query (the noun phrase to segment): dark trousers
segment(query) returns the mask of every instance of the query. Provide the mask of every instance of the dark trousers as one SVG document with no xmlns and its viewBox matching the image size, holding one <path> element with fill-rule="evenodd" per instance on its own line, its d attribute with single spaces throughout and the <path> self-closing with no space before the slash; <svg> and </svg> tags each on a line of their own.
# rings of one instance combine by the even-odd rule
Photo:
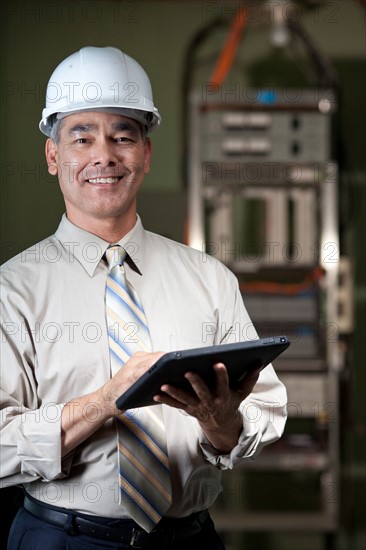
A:
<svg viewBox="0 0 366 550">
<path fill-rule="evenodd" d="M 22 507 L 18 512 L 15 518 L 10 531 L 8 543 L 8 550 L 90 550 L 94 549 L 101 550 L 124 550 L 131 547 L 114 542 L 109 542 L 85 535 L 81 534 L 69 534 L 66 530 L 39 519 L 28 512 Z M 192 550 L 198 549 L 203 550 L 226 550 L 214 528 L 211 518 L 208 518 L 200 532 L 194 536 L 185 538 L 169 546 L 164 547 L 164 550 Z M 161 547 L 149 550 L 163 550 Z"/>
</svg>

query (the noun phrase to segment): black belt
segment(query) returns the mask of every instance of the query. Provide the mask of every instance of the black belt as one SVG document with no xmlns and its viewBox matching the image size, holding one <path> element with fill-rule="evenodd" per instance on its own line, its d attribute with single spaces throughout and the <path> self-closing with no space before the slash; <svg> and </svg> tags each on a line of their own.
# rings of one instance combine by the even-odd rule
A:
<svg viewBox="0 0 366 550">
<path fill-rule="evenodd" d="M 103 524 L 76 513 L 42 503 L 26 495 L 24 501 L 24 508 L 33 515 L 56 526 L 64 528 L 72 519 L 71 534 L 82 534 L 100 539 L 113 541 L 132 548 L 162 548 L 175 542 L 199 533 L 209 517 L 207 509 L 183 518 L 163 518 L 155 528 L 149 533 L 143 530 L 132 520 L 119 520 L 120 526 L 111 526 Z M 109 518 L 112 523 L 113 518 Z"/>
</svg>

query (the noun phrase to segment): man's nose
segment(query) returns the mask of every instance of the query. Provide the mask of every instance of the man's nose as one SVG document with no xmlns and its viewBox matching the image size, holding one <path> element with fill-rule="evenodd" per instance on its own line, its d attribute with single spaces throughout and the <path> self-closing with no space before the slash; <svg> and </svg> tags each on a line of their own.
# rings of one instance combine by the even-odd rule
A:
<svg viewBox="0 0 366 550">
<path fill-rule="evenodd" d="M 92 149 L 92 161 L 94 165 L 112 166 L 116 165 L 118 162 L 115 145 L 114 143 L 106 139 L 96 140 Z"/>
</svg>

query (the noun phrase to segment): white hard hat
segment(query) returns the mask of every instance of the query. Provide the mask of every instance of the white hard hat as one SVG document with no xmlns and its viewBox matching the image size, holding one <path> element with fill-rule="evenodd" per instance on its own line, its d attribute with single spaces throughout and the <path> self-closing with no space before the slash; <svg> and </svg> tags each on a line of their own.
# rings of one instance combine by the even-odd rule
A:
<svg viewBox="0 0 366 550">
<path fill-rule="evenodd" d="M 52 126 L 56 118 L 60 118 L 77 112 L 90 110 L 101 111 L 105 110 L 122 114 L 138 121 L 150 132 L 160 123 L 161 117 L 153 102 L 151 83 L 144 69 L 132 58 L 115 47 L 84 47 L 61 62 L 52 74 L 47 86 L 46 97 L 46 106 L 42 112 L 42 119 L 39 124 L 39 128 L 45 135 L 50 136 Z"/>
</svg>

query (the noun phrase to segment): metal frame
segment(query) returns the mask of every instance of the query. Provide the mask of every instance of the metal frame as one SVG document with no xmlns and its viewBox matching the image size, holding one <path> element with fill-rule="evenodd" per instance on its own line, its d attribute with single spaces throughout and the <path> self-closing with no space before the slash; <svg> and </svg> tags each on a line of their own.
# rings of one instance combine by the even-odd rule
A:
<svg viewBox="0 0 366 550">
<path fill-rule="evenodd" d="M 326 548 L 333 548 L 339 524 L 339 375 L 343 365 L 339 345 L 337 301 L 339 264 L 338 203 L 337 187 L 338 177 L 336 163 L 324 158 L 324 162 L 303 163 L 303 173 L 297 183 L 256 181 L 252 183 L 232 174 L 231 181 L 222 182 L 222 169 L 230 171 L 223 163 L 204 167 L 202 156 L 203 125 L 202 104 L 199 95 L 192 93 L 189 116 L 190 122 L 189 178 L 188 201 L 188 244 L 202 251 L 206 249 L 225 263 L 238 274 L 266 268 L 266 261 L 256 263 L 242 262 L 235 255 L 236 244 L 232 227 L 232 207 L 236 197 L 263 197 L 269 208 L 278 208 L 282 213 L 282 222 L 269 228 L 274 239 L 284 240 L 287 226 L 285 198 L 290 197 L 294 202 L 294 234 L 304 245 L 307 251 L 297 267 L 310 266 L 316 255 L 324 271 L 323 285 L 324 311 L 326 320 L 324 337 L 325 357 L 314 361 L 292 359 L 292 365 L 278 362 L 279 374 L 288 372 L 304 377 L 315 371 L 322 380 L 325 388 L 323 416 L 328 426 L 328 441 L 326 451 L 310 458 L 308 453 L 286 454 L 265 453 L 244 469 L 251 471 L 295 471 L 300 468 L 318 472 L 320 477 L 322 510 L 318 512 L 250 513 L 214 510 L 214 516 L 217 527 L 220 531 L 283 530 L 313 531 L 326 534 Z M 279 256 L 273 256 L 273 263 L 283 268 L 292 268 Z M 210 224 L 213 231 L 213 241 L 206 246 L 207 228 Z M 336 108 L 334 98 L 330 92 L 332 108 Z M 311 250 L 313 242 L 317 242 L 318 250 Z M 323 94 L 318 91 L 319 102 L 323 101 Z M 230 475 L 242 475 L 240 469 Z M 207 175 L 211 176 L 212 182 L 207 184 Z M 245 105 L 237 105 L 241 110 L 245 110 Z M 281 106 L 282 110 L 286 109 L 285 101 Z M 223 103 L 219 109 L 226 109 Z M 205 207 L 206 202 L 210 204 L 210 208 Z M 318 212 L 314 218 L 313 211 Z"/>
</svg>

